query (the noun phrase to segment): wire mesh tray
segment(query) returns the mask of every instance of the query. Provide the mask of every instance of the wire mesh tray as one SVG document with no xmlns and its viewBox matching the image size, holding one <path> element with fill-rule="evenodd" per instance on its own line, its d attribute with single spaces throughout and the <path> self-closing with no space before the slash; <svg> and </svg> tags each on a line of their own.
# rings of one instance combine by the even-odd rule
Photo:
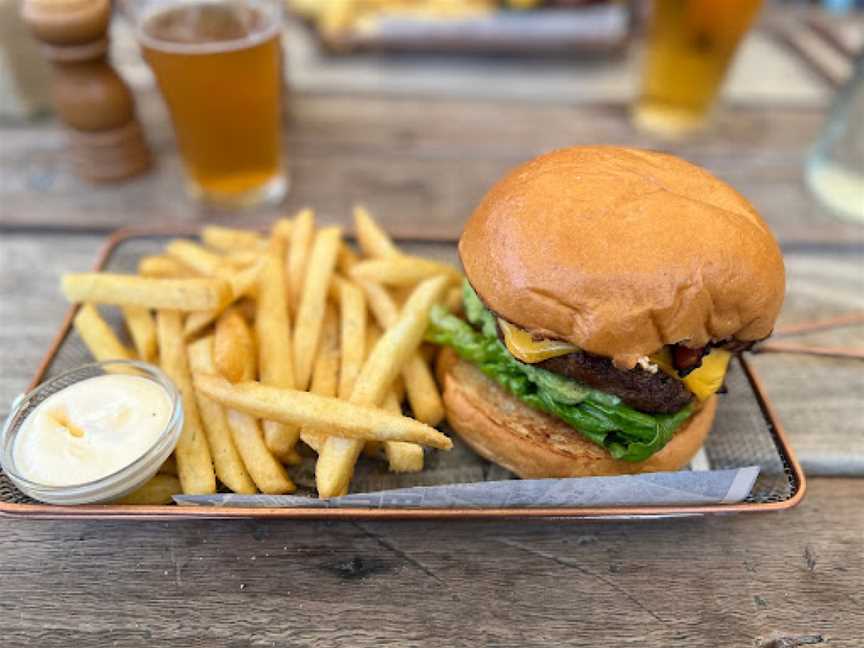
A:
<svg viewBox="0 0 864 648">
<path fill-rule="evenodd" d="M 108 505 L 57 506 L 38 503 L 20 492 L 0 469 L 0 514 L 39 517 L 180 519 L 201 517 L 284 518 L 465 518 L 526 517 L 587 518 L 602 517 L 644 517 L 780 510 L 795 506 L 805 494 L 805 477 L 756 371 L 744 357 L 731 364 L 727 378 L 728 394 L 721 399 L 713 428 L 704 447 L 704 457 L 712 469 L 727 469 L 758 465 L 761 472 L 748 497 L 740 503 L 691 506 L 668 505 L 648 507 L 548 508 L 252 508 Z M 411 483 L 404 483 L 405 477 L 388 472 L 382 463 L 360 458 L 351 491 L 372 491 L 426 484 L 474 482 L 509 478 L 509 473 L 479 457 L 454 437 L 454 450 L 449 453 L 428 453 L 421 483 L 415 475 Z M 134 272 L 141 256 L 158 252 L 170 236 L 191 235 L 189 231 L 143 230 L 119 230 L 107 242 L 95 265 L 95 270 Z M 89 353 L 70 325 L 75 311 L 72 307 L 28 389 L 61 372 L 90 361 Z M 405 251 L 454 262 L 456 254 L 454 241 L 401 241 Z M 314 495 L 314 459 L 310 456 L 292 475 L 299 487 L 297 494 Z M 112 322 L 107 308 L 105 313 L 115 330 L 122 330 L 118 313 Z"/>
</svg>

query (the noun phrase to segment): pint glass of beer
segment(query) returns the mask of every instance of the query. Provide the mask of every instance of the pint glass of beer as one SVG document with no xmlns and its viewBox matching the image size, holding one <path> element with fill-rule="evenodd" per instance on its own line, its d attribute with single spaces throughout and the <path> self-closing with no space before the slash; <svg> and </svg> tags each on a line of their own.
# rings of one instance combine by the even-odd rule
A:
<svg viewBox="0 0 864 648">
<path fill-rule="evenodd" d="M 647 38 L 642 91 L 634 110 L 634 120 L 637 126 L 649 131 L 674 135 L 697 129 L 705 123 L 739 42 L 748 29 L 761 4 L 761 0 L 654 0 Z"/>
<path fill-rule="evenodd" d="M 281 58 L 281 6 L 279 0 L 126 0 L 124 11 L 133 20 L 144 57 L 152 70 L 169 110 L 184 166 L 189 194 L 206 203 L 225 207 L 246 206 L 282 200 L 288 187 L 281 150 L 281 113 L 282 91 Z"/>
</svg>

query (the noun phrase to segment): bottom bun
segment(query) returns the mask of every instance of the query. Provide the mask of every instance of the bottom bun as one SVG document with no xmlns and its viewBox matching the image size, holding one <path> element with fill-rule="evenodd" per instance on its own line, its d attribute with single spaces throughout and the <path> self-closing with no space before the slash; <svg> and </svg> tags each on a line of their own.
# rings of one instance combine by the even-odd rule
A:
<svg viewBox="0 0 864 648">
<path fill-rule="evenodd" d="M 665 447 L 644 461 L 632 462 L 614 459 L 607 451 L 585 438 L 566 423 L 552 416 L 536 411 L 510 395 L 471 364 L 462 360 L 450 348 L 444 348 L 438 357 L 438 377 L 442 387 L 448 422 L 466 443 L 482 456 L 523 478 L 542 478 L 611 475 L 678 470 L 686 466 L 704 443 L 714 419 L 717 405 L 716 396 L 711 398 L 689 419 L 685 421 Z"/>
</svg>

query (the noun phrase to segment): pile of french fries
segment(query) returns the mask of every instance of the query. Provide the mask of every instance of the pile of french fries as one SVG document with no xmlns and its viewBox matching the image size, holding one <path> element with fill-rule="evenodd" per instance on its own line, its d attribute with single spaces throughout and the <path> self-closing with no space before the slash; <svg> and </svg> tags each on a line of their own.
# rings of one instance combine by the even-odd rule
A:
<svg viewBox="0 0 864 648">
<path fill-rule="evenodd" d="M 337 37 L 352 29 L 371 29 L 376 19 L 384 17 L 399 17 L 420 20 L 432 20 L 463 19 L 488 15 L 498 8 L 497 0 L 286 0 L 288 8 L 314 22 L 319 32 L 325 37 Z M 527 0 L 514 3 L 517 7 Z"/>
<path fill-rule="evenodd" d="M 391 471 L 410 472 L 423 470 L 424 446 L 449 450 L 452 441 L 434 428 L 444 417 L 444 406 L 422 341 L 431 307 L 437 303 L 459 308 L 461 276 L 456 267 L 403 253 L 361 206 L 353 211 L 359 252 L 348 245 L 338 227 L 318 227 L 311 209 L 275 223 L 266 236 L 252 231 L 212 226 L 202 228 L 200 242 L 178 238 L 169 242 L 161 255 L 140 258 L 137 275 L 102 273 L 66 274 L 61 287 L 69 301 L 81 304 L 73 325 L 96 360 L 133 359 L 158 363 L 180 392 L 186 420 L 174 453 L 155 478 L 123 501 L 127 503 L 152 504 L 170 503 L 172 494 L 209 494 L 217 492 L 218 483 L 238 494 L 284 494 L 296 490 L 286 467 L 300 463 L 299 442 L 316 452 L 315 480 L 319 498 L 346 495 L 360 453 L 388 462 Z M 98 305 L 119 306 L 134 349 L 126 346 L 99 313 Z M 405 399 L 414 417 L 402 415 Z"/>
</svg>

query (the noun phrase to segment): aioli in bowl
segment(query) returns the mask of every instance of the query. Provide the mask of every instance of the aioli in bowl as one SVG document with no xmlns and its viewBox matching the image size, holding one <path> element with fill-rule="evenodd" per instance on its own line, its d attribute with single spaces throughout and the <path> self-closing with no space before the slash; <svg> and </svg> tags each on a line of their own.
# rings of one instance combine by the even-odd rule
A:
<svg viewBox="0 0 864 648">
<path fill-rule="evenodd" d="M 16 401 L 0 435 L 0 465 L 9 478 L 23 493 L 43 502 L 62 505 L 112 502 L 137 489 L 153 477 L 175 448 L 183 425 L 184 415 L 179 392 L 169 378 L 157 367 L 140 361 L 109 360 L 81 366 L 50 379 Z"/>
<path fill-rule="evenodd" d="M 50 396 L 28 415 L 17 434 L 13 449 L 14 462 L 20 475 L 30 481 L 52 486 L 72 486 L 98 480 L 118 471 L 132 463 L 150 449 L 165 429 L 171 416 L 172 407 L 169 395 L 162 386 L 144 377 L 116 373 L 92 377 L 73 384 Z"/>
</svg>

